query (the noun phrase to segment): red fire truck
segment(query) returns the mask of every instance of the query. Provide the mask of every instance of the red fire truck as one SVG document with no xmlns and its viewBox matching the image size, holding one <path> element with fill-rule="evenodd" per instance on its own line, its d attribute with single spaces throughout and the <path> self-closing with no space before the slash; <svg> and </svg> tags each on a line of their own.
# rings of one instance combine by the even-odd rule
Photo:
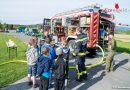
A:
<svg viewBox="0 0 130 90">
<path fill-rule="evenodd" d="M 88 6 L 90 7 L 86 7 L 78 9 L 65 12 L 61 13 L 58 14 L 53 17 L 52 16 L 51 23 L 51 33 L 58 36 L 61 40 L 66 39 L 68 40 L 71 51 L 73 51 L 75 43 L 75 39 L 77 38 L 76 33 L 77 35 L 77 28 L 78 28 L 82 29 L 85 34 L 87 34 L 88 38 L 88 46 L 90 49 L 94 48 L 97 42 L 102 45 L 101 46 L 105 48 L 106 43 L 108 40 L 108 36 L 107 38 L 108 33 L 113 33 L 114 35 L 114 30 L 115 26 L 114 21 L 114 15 L 110 14 L 109 14 L 99 7 L 95 6 Z"/>
</svg>

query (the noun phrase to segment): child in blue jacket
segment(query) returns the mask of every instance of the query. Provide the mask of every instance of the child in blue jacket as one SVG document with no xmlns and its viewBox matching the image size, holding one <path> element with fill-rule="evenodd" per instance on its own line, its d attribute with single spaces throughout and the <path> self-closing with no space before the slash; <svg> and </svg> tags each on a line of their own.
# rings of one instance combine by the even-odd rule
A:
<svg viewBox="0 0 130 90">
<path fill-rule="evenodd" d="M 49 87 L 51 87 L 51 84 L 53 71 L 52 69 L 54 64 L 54 59 L 56 58 L 56 54 L 55 49 L 51 46 L 50 42 L 52 41 L 48 38 L 45 39 L 45 43 L 46 44 L 42 45 L 41 50 L 44 48 L 49 48 L 50 52 L 48 56 L 50 60 L 50 72 L 49 83 Z M 42 54 L 42 53 L 41 52 L 41 54 Z"/>
<path fill-rule="evenodd" d="M 49 83 L 50 71 L 50 59 L 48 58 L 49 54 L 49 48 L 44 48 L 43 47 L 42 52 L 43 53 L 38 60 L 38 72 L 37 72 L 40 77 L 40 85 L 39 90 L 48 90 Z"/>
</svg>

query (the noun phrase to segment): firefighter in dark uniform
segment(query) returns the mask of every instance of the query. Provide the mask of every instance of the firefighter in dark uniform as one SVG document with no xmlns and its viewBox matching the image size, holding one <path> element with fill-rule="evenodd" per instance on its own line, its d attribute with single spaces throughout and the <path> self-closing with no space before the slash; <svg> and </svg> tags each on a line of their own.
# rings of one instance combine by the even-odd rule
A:
<svg viewBox="0 0 130 90">
<path fill-rule="evenodd" d="M 116 46 L 116 42 L 112 34 L 109 34 L 108 39 L 109 37 L 108 48 L 108 54 L 106 58 L 106 65 L 105 69 L 106 73 L 112 71 L 113 70 L 113 66 L 114 62 L 113 58 L 115 54 Z"/>
<path fill-rule="evenodd" d="M 87 71 L 85 67 L 85 57 L 87 53 L 87 35 L 82 33 L 82 30 L 80 29 L 78 29 L 77 38 L 74 51 L 73 55 L 76 56 L 76 61 L 75 59 L 76 63 L 77 75 L 77 81 L 82 81 L 82 79 L 87 79 Z"/>
</svg>

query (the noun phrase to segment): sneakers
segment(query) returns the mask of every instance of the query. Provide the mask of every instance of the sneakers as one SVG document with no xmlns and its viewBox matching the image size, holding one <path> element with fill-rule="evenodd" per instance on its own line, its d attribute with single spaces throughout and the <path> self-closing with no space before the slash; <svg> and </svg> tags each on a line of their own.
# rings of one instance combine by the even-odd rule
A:
<svg viewBox="0 0 130 90">
<path fill-rule="evenodd" d="M 54 86 L 51 84 L 47 87 L 50 89 Z"/>
<path fill-rule="evenodd" d="M 88 78 L 87 74 L 85 74 L 81 77 L 85 80 L 87 80 L 87 76 Z"/>
<path fill-rule="evenodd" d="M 102 71 L 107 75 L 109 72 L 110 74 L 110 71 L 104 70 Z"/>
<path fill-rule="evenodd" d="M 87 80 L 87 76 L 88 78 L 87 74 L 82 74 L 84 75 L 80 76 L 80 79 L 76 79 L 76 81 L 81 82 L 84 80 Z"/>
<path fill-rule="evenodd" d="M 31 86 L 32 84 L 31 80 L 29 83 L 28 81 L 28 85 Z"/>
<path fill-rule="evenodd" d="M 28 85 L 31 86 L 32 84 L 32 88 L 36 88 L 40 85 L 36 84 L 34 86 L 32 82 L 28 82 Z"/>
<path fill-rule="evenodd" d="M 75 81 L 82 82 L 82 78 L 78 79 L 75 79 L 77 80 Z"/>
<path fill-rule="evenodd" d="M 36 84 L 31 87 L 34 88 L 34 89 L 38 87 L 40 85 Z"/>
</svg>

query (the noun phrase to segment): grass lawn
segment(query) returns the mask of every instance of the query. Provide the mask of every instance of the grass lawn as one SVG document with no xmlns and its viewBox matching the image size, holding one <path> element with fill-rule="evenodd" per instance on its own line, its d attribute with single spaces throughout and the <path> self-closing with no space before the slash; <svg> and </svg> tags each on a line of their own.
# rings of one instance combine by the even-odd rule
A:
<svg viewBox="0 0 130 90">
<path fill-rule="evenodd" d="M 123 34 L 130 35 L 130 30 L 126 31 L 126 30 L 119 31 L 121 30 L 115 30 L 115 34 Z"/>
<path fill-rule="evenodd" d="M 0 63 L 9 61 L 14 60 L 26 60 L 25 52 L 26 48 L 26 44 L 19 40 L 20 39 L 15 38 L 12 36 L 5 34 L 0 34 Z M 27 64 L 25 63 L 12 63 L 8 64 L 5 65 L 1 66 L 0 67 L 0 88 L 5 86 L 18 80 L 19 79 L 20 79 L 27 75 Z M 13 40 L 18 46 L 18 55 L 19 56 L 15 57 L 15 51 L 13 50 L 11 50 L 11 57 L 9 58 L 8 56 L 7 47 L 5 43 L 5 42 L 9 40 L 9 39 Z"/>
<path fill-rule="evenodd" d="M 119 52 L 125 52 L 130 54 L 130 42 L 125 42 L 117 40 L 117 47 L 116 51 Z"/>
</svg>

